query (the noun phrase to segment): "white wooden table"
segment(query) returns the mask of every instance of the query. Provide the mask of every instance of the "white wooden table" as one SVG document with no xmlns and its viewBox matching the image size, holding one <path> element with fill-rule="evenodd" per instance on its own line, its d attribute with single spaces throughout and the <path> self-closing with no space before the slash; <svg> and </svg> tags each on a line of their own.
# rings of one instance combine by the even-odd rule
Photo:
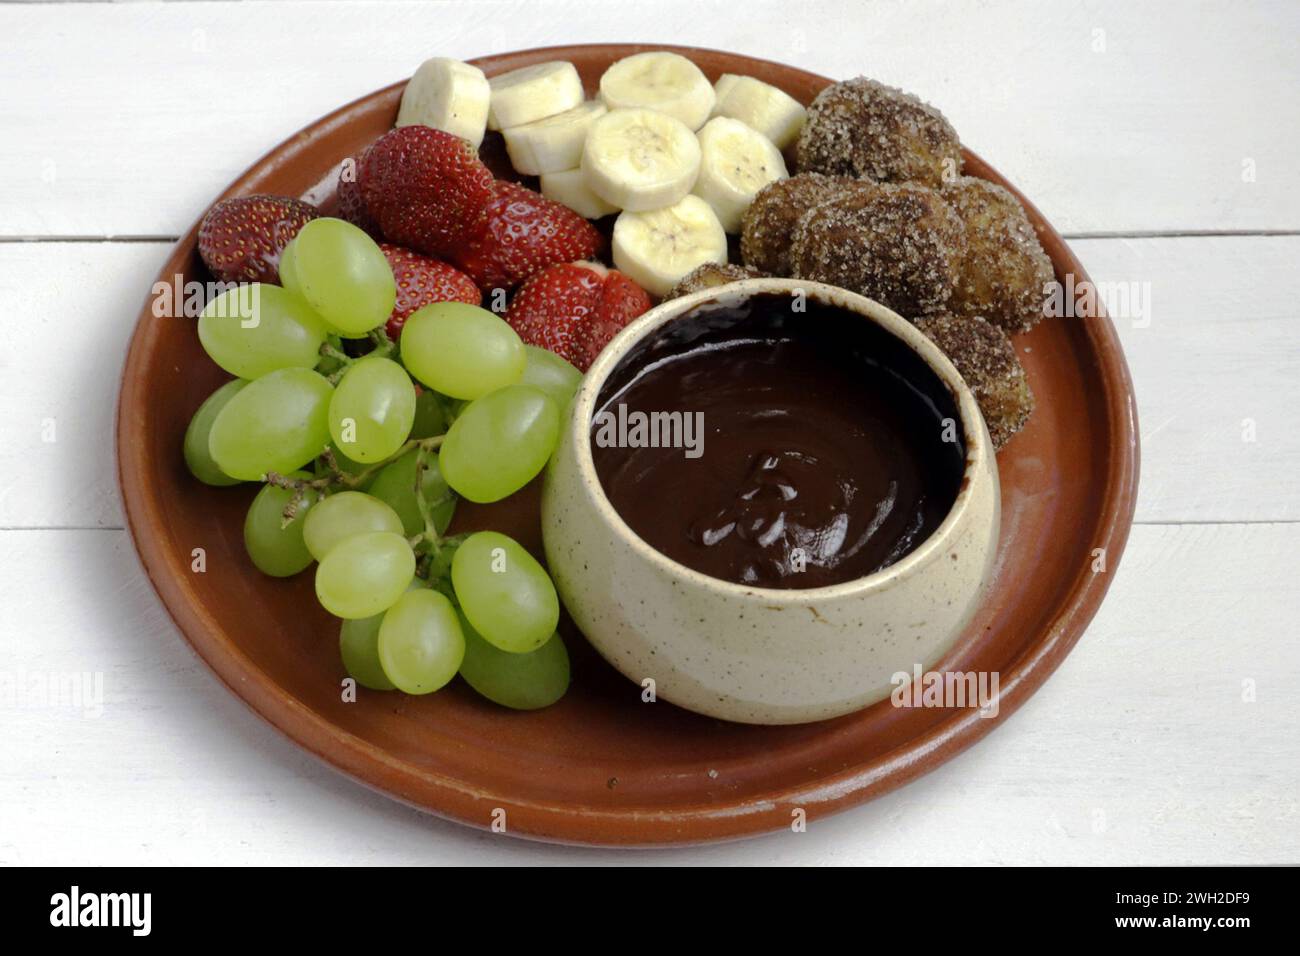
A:
<svg viewBox="0 0 1300 956">
<path fill-rule="evenodd" d="M 1300 862 L 1300 316 L 1294 285 L 1300 274 L 1300 4 L 1278 3 L 988 2 L 967 4 L 796 0 L 483 0 L 451 3 L 0 3 L 0 769 L 0 863 L 1037 863 Z M 1095 280 L 1150 283 L 1151 320 L 1118 323 L 1139 395 L 1143 484 L 1128 552 L 1107 600 L 1082 642 L 1041 691 L 992 736 L 919 782 L 799 833 L 693 850 L 626 853 L 548 847 L 485 834 L 426 817 L 355 785 L 300 751 L 223 690 L 182 641 L 137 567 L 114 486 L 111 427 L 120 367 L 135 314 L 167 249 L 215 194 L 268 147 L 335 106 L 406 75 L 427 55 L 471 56 L 539 45 L 602 40 L 697 43 L 803 65 L 834 77 L 866 74 L 915 92 L 943 109 L 969 144 L 1023 188 L 1072 243 Z M 34 692 L 32 680 L 102 674 L 102 708 Z"/>
</svg>

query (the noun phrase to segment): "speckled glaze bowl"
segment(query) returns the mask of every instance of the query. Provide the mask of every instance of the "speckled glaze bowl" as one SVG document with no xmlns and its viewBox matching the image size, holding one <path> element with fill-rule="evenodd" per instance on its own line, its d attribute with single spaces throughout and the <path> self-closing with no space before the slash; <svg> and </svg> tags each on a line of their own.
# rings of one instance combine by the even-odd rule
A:
<svg viewBox="0 0 1300 956">
<path fill-rule="evenodd" d="M 894 675 L 928 667 L 949 650 L 976 609 L 991 572 L 999 532 L 1000 490 L 993 448 L 974 397 L 950 362 L 906 320 L 874 301 L 829 285 L 786 279 L 753 279 L 667 301 L 628 326 L 594 362 L 572 404 L 559 447 L 548 469 L 541 502 L 544 540 L 549 567 L 565 606 L 587 639 L 624 675 L 674 704 L 711 717 L 753 724 L 793 724 L 831 718 L 863 708 L 891 695 Z M 838 307 L 886 329 L 919 355 L 954 395 L 967 451 L 965 473 L 953 507 L 938 529 L 912 553 L 884 570 L 844 584 L 799 590 L 760 588 L 717 579 L 684 566 L 654 549 L 631 530 L 608 500 L 594 468 L 589 435 L 598 396 L 609 374 L 644 338 L 697 309 L 765 293 L 793 294 L 797 289 L 818 303 Z"/>
</svg>

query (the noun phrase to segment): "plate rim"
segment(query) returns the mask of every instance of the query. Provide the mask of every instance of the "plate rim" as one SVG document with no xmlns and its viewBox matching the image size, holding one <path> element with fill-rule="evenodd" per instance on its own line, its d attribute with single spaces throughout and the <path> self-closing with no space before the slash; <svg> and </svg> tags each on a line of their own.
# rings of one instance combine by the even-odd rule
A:
<svg viewBox="0 0 1300 956">
<path fill-rule="evenodd" d="M 160 521 L 159 511 L 143 491 L 143 443 L 132 441 L 131 411 L 145 401 L 141 374 L 148 351 L 151 305 L 147 294 L 132 332 L 120 380 L 114 427 L 115 472 L 130 537 L 146 577 L 185 641 L 222 683 L 264 721 L 325 763 L 371 789 L 423 811 L 484 830 L 483 800 L 509 802 L 511 835 L 553 843 L 618 847 L 690 845 L 746 838 L 788 826 L 787 806 L 803 806 L 811 819 L 849 808 L 905 785 L 972 746 L 1012 714 L 1047 680 L 1083 635 L 1113 581 L 1126 546 L 1135 513 L 1140 466 L 1139 432 L 1132 380 L 1115 327 L 1104 311 L 1086 323 L 1087 338 L 1104 385 L 1107 432 L 1112 438 L 1096 543 L 1108 555 L 1108 574 L 1079 575 L 1042 637 L 1002 673 L 998 718 L 989 720 L 972 711 L 958 712 L 907 743 L 842 772 L 766 795 L 765 799 L 688 805 L 670 810 L 612 809 L 524 800 L 402 762 L 307 707 L 258 668 L 238 646 L 226 640 L 205 607 L 189 599 L 179 583 L 175 555 L 143 530 Z M 822 85 L 835 81 L 802 68 L 740 53 L 689 46 L 636 43 L 550 45 L 470 59 L 488 71 L 514 60 L 567 59 L 596 52 L 622 56 L 647 50 L 666 50 L 688 56 L 702 53 L 775 68 Z M 280 155 L 308 136 L 320 136 L 405 86 L 404 79 L 357 98 L 292 133 L 253 162 L 211 202 L 247 192 L 247 182 L 284 159 Z M 1089 279 L 1076 255 L 1032 202 L 979 156 L 963 147 L 966 168 L 1005 186 L 1021 201 L 1043 240 L 1059 242 L 1077 282 Z M 200 217 L 172 247 L 156 278 L 167 281 L 194 249 Z"/>
</svg>

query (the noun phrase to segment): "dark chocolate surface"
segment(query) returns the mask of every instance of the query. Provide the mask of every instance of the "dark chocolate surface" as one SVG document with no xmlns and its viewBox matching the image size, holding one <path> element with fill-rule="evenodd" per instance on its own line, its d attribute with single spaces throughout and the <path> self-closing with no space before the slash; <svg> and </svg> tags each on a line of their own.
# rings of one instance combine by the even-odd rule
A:
<svg viewBox="0 0 1300 956">
<path fill-rule="evenodd" d="M 850 581 L 891 565 L 919 546 L 941 524 L 957 496 L 965 464 L 965 447 L 954 401 L 946 386 L 908 346 L 865 317 L 807 300 L 800 312 L 789 295 L 761 295 L 735 306 L 708 305 L 676 320 L 640 344 L 611 374 L 598 398 L 591 434 L 595 467 L 608 498 L 630 527 L 651 546 L 686 566 L 724 580 L 770 588 L 810 588 Z"/>
</svg>

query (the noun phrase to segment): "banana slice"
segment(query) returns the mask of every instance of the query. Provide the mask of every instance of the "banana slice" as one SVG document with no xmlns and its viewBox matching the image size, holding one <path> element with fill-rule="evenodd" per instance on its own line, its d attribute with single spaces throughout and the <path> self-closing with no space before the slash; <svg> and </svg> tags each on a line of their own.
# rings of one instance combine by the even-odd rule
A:
<svg viewBox="0 0 1300 956">
<path fill-rule="evenodd" d="M 726 232 L 738 234 L 745 213 L 758 191 L 771 182 L 788 177 L 788 172 L 781 153 L 767 137 L 738 120 L 727 117 L 716 117 L 708 122 L 697 134 L 701 150 L 700 170 L 693 189 L 694 193 L 710 204 Z"/>
<path fill-rule="evenodd" d="M 612 109 L 591 124 L 580 163 L 590 189 L 607 202 L 625 210 L 640 211 L 656 209 L 671 205 L 689 193 L 699 170 L 701 154 L 697 138 L 686 125 L 671 116 L 647 109 Z"/>
<path fill-rule="evenodd" d="M 594 121 L 608 111 L 603 103 L 593 100 L 560 114 L 520 126 L 504 129 L 503 134 L 508 154 L 515 169 L 527 176 L 573 169 L 580 164 L 583 147 L 590 127 Z"/>
<path fill-rule="evenodd" d="M 485 74 L 474 66 L 449 58 L 432 58 L 422 63 L 405 87 L 395 126 L 423 125 L 438 129 L 466 140 L 477 148 L 484 138 L 489 108 L 490 86 Z"/>
<path fill-rule="evenodd" d="M 754 77 L 725 74 L 719 78 L 715 87 L 717 101 L 713 111 L 713 115 L 737 119 L 761 133 L 774 143 L 778 149 L 783 149 L 796 139 L 808 115 L 803 106 L 783 91 Z"/>
<path fill-rule="evenodd" d="M 580 167 L 556 172 L 543 173 L 540 177 L 540 188 L 544 196 L 566 206 L 585 218 L 596 219 L 618 212 L 618 208 L 608 203 L 591 190 L 587 185 L 585 177 Z"/>
<path fill-rule="evenodd" d="M 715 91 L 697 65 L 681 55 L 665 52 L 648 52 L 627 57 L 612 64 L 600 78 L 600 91 L 602 99 L 611 110 L 619 108 L 647 108 L 668 114 L 683 122 L 693 131 L 699 129 L 709 117 L 715 102 Z"/>
<path fill-rule="evenodd" d="M 566 61 L 552 61 L 515 70 L 489 79 L 491 93 L 487 128 L 501 130 L 526 124 L 573 109 L 583 102 L 584 93 L 581 81 L 574 65 Z"/>
<path fill-rule="evenodd" d="M 721 103 L 725 95 L 740 77 L 734 74 L 722 74 L 714 85 L 715 93 L 715 106 L 712 115 L 718 115 L 718 107 Z"/>
<path fill-rule="evenodd" d="M 614 265 L 653 295 L 662 297 L 683 277 L 704 263 L 724 264 L 727 260 L 727 239 L 721 224 L 710 206 L 697 196 L 688 195 L 672 206 L 647 212 L 622 212 L 615 223 L 612 242 L 612 254 Z"/>
</svg>

